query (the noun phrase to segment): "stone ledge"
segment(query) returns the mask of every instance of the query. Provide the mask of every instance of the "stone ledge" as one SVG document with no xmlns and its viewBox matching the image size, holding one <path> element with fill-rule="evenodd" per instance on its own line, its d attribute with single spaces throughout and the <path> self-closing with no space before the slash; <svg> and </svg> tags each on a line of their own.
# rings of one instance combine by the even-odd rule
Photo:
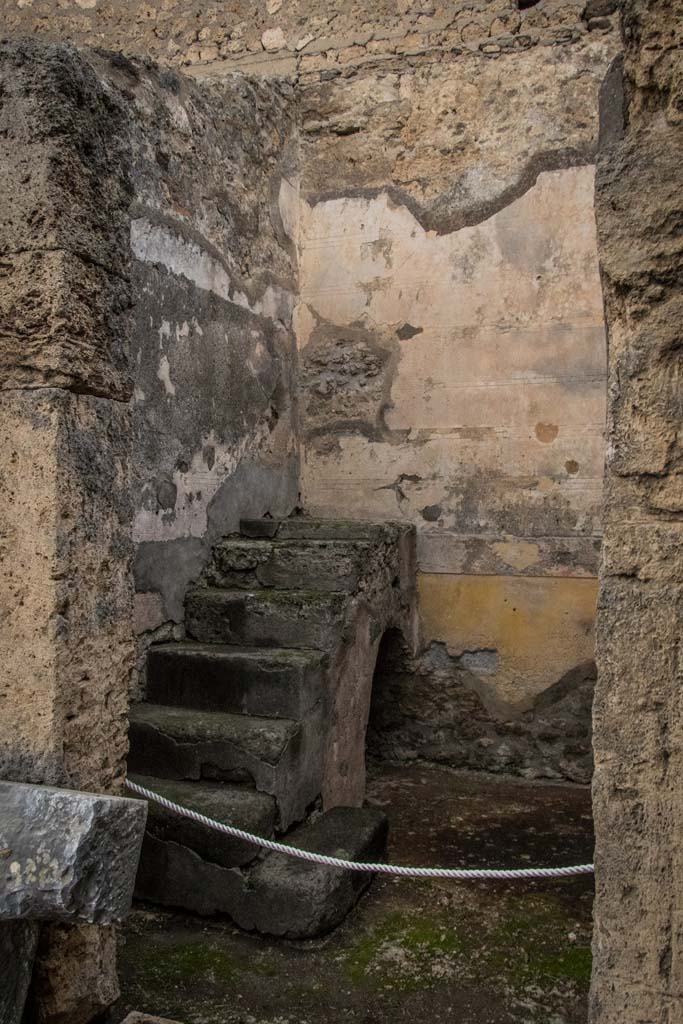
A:
<svg viewBox="0 0 683 1024">
<path fill-rule="evenodd" d="M 68 922 L 76 920 L 104 924 L 123 919 L 130 908 L 147 810 L 142 801 L 27 784 L 0 781 L 0 920 L 30 919 Z"/>
</svg>

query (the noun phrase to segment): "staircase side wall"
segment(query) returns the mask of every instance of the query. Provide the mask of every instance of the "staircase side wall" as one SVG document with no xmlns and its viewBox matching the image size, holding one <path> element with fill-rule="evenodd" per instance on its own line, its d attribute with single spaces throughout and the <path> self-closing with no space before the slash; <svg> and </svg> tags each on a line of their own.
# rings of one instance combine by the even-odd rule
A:
<svg viewBox="0 0 683 1024">
<path fill-rule="evenodd" d="M 133 484 L 136 603 L 136 626 L 140 639 L 140 662 L 150 640 L 182 635 L 184 593 L 201 572 L 214 542 L 237 528 L 241 516 L 286 515 L 297 505 L 299 469 L 294 386 L 296 352 L 291 324 L 298 283 L 296 253 L 297 137 L 292 86 L 234 77 L 201 86 L 175 72 L 118 56 L 96 60 L 99 73 L 126 106 L 130 122 L 133 197 L 129 239 L 131 259 L 134 464 Z"/>
<path fill-rule="evenodd" d="M 596 187 L 596 214 L 609 343 L 608 450 L 598 624 L 598 680 L 594 713 L 596 866 L 594 965 L 590 1018 L 593 1024 L 673 1024 L 681 1019 L 683 1000 L 683 792 L 683 729 L 680 650 L 683 615 L 681 380 L 683 329 L 683 4 L 678 0 L 627 0 L 623 7 L 624 61 L 613 66 L 603 88 L 603 115 Z"/>
</svg>

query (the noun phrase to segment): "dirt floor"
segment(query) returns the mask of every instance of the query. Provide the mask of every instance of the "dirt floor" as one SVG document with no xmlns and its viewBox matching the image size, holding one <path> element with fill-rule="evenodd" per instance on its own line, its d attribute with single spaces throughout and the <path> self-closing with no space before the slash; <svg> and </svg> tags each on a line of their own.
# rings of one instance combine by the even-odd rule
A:
<svg viewBox="0 0 683 1024">
<path fill-rule="evenodd" d="M 409 1024 L 585 1024 L 590 965 L 592 877 L 550 882 L 462 883 L 377 879 L 341 927 L 321 940 L 276 942 L 241 932 L 225 920 L 210 920 L 138 905 L 122 934 L 120 961 L 123 995 L 113 1020 L 120 1021 L 131 1008 L 156 1014 L 188 1024 Z M 371 773 L 367 800 L 386 809 L 391 822 L 390 859 L 397 864 L 515 867 L 585 863 L 593 858 L 590 793 L 585 787 L 552 785 L 414 767 L 384 769 Z"/>
</svg>

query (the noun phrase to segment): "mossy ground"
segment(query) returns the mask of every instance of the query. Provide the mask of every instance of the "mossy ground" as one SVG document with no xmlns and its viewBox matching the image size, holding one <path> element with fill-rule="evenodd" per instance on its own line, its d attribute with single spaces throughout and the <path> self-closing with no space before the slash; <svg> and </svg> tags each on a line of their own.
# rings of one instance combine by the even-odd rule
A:
<svg viewBox="0 0 683 1024">
<path fill-rule="evenodd" d="M 590 968 L 591 883 L 586 877 L 547 883 L 443 883 L 378 879 L 346 922 L 331 935 L 308 942 L 280 942 L 242 933 L 225 920 L 205 920 L 149 907 L 137 909 L 126 928 L 121 945 L 123 996 L 114 1019 L 119 1021 L 129 1009 L 141 1009 L 190 1024 L 400 1024 L 451 1021 L 461 1024 L 584 1024 Z M 459 864 L 577 863 L 591 857 L 590 794 L 580 787 L 548 786 L 414 768 L 386 770 L 372 779 L 369 796 L 388 811 L 392 825 L 392 859 L 397 862 Z"/>
</svg>

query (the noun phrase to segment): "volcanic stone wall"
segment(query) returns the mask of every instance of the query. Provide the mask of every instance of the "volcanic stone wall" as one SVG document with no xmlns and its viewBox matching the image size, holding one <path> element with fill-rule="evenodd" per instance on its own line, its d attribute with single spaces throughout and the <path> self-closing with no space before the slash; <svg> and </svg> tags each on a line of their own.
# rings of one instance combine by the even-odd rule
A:
<svg viewBox="0 0 683 1024">
<path fill-rule="evenodd" d="M 123 105 L 101 82 L 91 66 L 70 47 L 30 43 L 0 47 L 0 166 L 4 185 L 0 209 L 0 778 L 105 792 L 120 791 L 125 769 L 129 677 L 134 662 L 131 522 L 132 426 L 129 403 L 133 388 L 127 325 L 131 296 L 128 208 L 132 194 L 128 162 L 127 121 Z M 53 925 L 42 930 L 34 990 L 38 1020 L 85 1022 L 117 998 L 115 935 L 110 927 Z"/>
<path fill-rule="evenodd" d="M 683 798 L 681 787 L 683 764 L 680 641 L 683 624 L 683 549 L 680 542 L 683 510 L 683 449 L 681 445 L 681 354 L 683 346 L 683 4 L 679 2 L 627 0 L 623 12 L 624 61 L 614 64 L 604 86 L 601 144 L 596 185 L 596 208 L 609 343 L 608 436 L 604 536 L 598 620 L 598 683 L 595 708 L 595 751 L 596 899 L 591 1020 L 596 1024 L 649 1021 L 670 1024 L 680 1019 L 683 1002 Z"/>
<path fill-rule="evenodd" d="M 103 46 L 129 54 L 146 54 L 158 63 L 187 68 L 202 67 L 214 75 L 236 70 L 246 74 L 298 75 L 303 79 L 327 79 L 354 73 L 357 68 L 409 66 L 426 61 L 445 63 L 471 52 L 494 59 L 505 52 L 572 43 L 590 33 L 610 32 L 615 0 L 444 0 L 378 0 L 371 4 L 357 0 L 211 0 L 152 0 L 144 5 L 132 0 L 9 0 L 3 10 L 6 33 L 16 36 L 37 33 L 46 38 L 68 39 L 80 46 Z"/>
</svg>

